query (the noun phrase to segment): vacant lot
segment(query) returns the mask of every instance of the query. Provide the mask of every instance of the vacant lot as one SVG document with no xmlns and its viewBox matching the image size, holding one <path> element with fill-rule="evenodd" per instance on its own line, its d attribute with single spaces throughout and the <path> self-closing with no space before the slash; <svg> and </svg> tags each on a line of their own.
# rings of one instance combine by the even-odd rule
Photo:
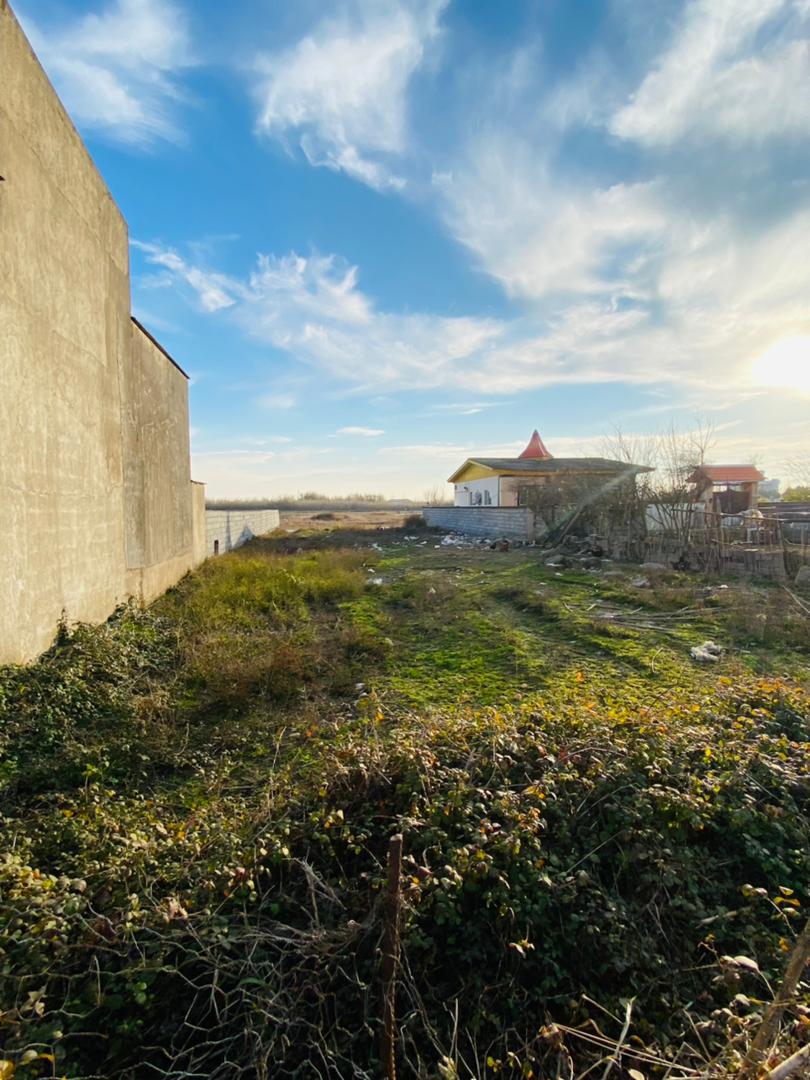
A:
<svg viewBox="0 0 810 1080">
<path fill-rule="evenodd" d="M 396 1004 L 401 1077 L 566 1076 L 597 1061 L 606 1039 L 616 1039 L 633 999 L 626 1066 L 653 1075 L 668 1058 L 689 1069 L 733 1070 L 800 925 L 810 879 L 809 621 L 778 587 L 707 583 L 685 574 L 653 575 L 640 587 L 638 571 L 604 564 L 599 573 L 546 566 L 535 549 L 501 552 L 437 546 L 438 537 L 401 530 L 312 532 L 260 540 L 204 566 L 146 612 L 125 608 L 103 628 L 71 630 L 37 665 L 0 671 L 1 769 L 0 1021 L 6 1056 L 20 1076 L 121 1077 L 379 1077 L 381 900 L 388 839 L 401 831 L 405 853 L 403 949 Z M 726 650 L 717 663 L 696 664 L 689 649 L 710 638 Z M 799 1044 L 803 1020 L 791 1012 L 782 1045 Z"/>
<path fill-rule="evenodd" d="M 411 512 L 384 510 L 373 510 L 351 511 L 322 509 L 304 511 L 280 510 L 280 525 L 283 530 L 290 531 L 330 530 L 336 528 L 384 529 L 401 527 Z"/>
</svg>

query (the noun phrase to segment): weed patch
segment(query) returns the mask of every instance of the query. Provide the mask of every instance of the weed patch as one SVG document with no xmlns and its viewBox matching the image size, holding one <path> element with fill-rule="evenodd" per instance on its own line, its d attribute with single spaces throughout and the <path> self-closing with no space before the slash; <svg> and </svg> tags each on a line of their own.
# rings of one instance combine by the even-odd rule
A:
<svg viewBox="0 0 810 1080">
<path fill-rule="evenodd" d="M 810 877 L 810 700 L 802 687 L 803 639 L 751 635 L 729 596 L 701 609 L 700 619 L 731 647 L 716 669 L 698 669 L 687 656 L 692 625 L 667 632 L 611 624 L 600 611 L 637 611 L 636 594 L 619 581 L 573 572 L 561 576 L 518 553 L 433 552 L 396 541 L 381 551 L 347 547 L 285 554 L 263 542 L 206 564 L 150 609 L 122 608 L 104 627 L 64 629 L 53 649 L 33 665 L 0 670 L 0 1028 L 6 1057 L 21 1077 L 276 1076 L 377 1077 L 380 943 L 387 839 L 401 831 L 405 850 L 403 958 L 397 1001 L 402 1076 L 553 1075 L 558 1048 L 548 1037 L 550 1019 L 578 1026 L 604 1022 L 590 1000 L 616 1012 L 634 995 L 634 1037 L 660 1053 L 700 1053 L 693 1024 L 721 1070 L 736 1066 L 724 1009 L 744 1031 L 763 993 L 758 975 L 724 977 L 721 956 L 752 956 L 773 984 L 795 933 Z M 646 597 L 645 613 L 695 606 L 702 584 L 686 577 L 676 596 Z M 778 651 L 783 676 L 752 674 Z M 368 585 L 370 565 L 384 584 Z"/>
</svg>

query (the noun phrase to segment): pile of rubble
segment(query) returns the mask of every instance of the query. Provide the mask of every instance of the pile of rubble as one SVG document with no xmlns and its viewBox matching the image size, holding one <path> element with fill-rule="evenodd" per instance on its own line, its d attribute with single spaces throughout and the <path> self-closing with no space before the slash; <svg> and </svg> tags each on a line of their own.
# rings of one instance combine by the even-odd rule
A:
<svg viewBox="0 0 810 1080">
<path fill-rule="evenodd" d="M 502 537 L 480 537 L 462 533 L 451 532 L 442 537 L 441 542 L 433 546 L 437 549 L 443 547 L 472 548 L 508 551 L 513 548 L 533 546 L 533 542 Z"/>
<path fill-rule="evenodd" d="M 603 564 L 612 562 L 598 537 L 594 536 L 583 537 L 566 536 L 559 544 L 543 551 L 544 562 L 547 566 L 557 569 L 570 568 L 592 570 L 599 570 Z"/>
</svg>

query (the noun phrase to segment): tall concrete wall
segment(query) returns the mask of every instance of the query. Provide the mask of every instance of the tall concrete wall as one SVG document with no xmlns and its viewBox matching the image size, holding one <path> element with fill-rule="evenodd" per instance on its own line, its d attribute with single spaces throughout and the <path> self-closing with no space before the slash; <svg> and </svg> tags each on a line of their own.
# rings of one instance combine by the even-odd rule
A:
<svg viewBox="0 0 810 1080">
<path fill-rule="evenodd" d="M 150 596 L 192 564 L 192 530 L 185 379 L 131 323 L 127 226 L 6 3 L 0 0 L 0 253 L 0 500 L 4 533 L 0 549 L 0 663 L 27 660 L 49 645 L 62 612 L 72 619 L 95 621 L 105 618 L 130 591 Z"/>
<path fill-rule="evenodd" d="M 124 490 L 124 515 L 127 567 L 126 592 L 148 600 L 161 593 L 193 565 L 193 513 L 190 471 L 187 378 L 137 322 L 132 321 L 129 362 L 122 369 Z"/>
<path fill-rule="evenodd" d="M 531 540 L 535 539 L 535 516 L 528 507 L 512 508 L 483 507 L 426 507 L 421 511 L 427 525 L 473 536 L 496 538 L 506 537 L 512 539 Z"/>
<path fill-rule="evenodd" d="M 280 516 L 278 510 L 206 510 L 206 556 L 224 553 L 238 547 L 253 537 L 271 532 L 279 526 Z"/>
<path fill-rule="evenodd" d="M 207 556 L 206 512 L 205 499 L 205 485 L 198 482 L 192 481 L 192 550 L 193 562 L 195 566 L 201 563 Z"/>
</svg>

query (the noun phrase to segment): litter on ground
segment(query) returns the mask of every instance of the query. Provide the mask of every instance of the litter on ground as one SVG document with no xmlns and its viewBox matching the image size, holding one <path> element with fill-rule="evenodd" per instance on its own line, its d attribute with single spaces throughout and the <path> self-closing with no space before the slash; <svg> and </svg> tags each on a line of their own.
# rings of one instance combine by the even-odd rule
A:
<svg viewBox="0 0 810 1080">
<path fill-rule="evenodd" d="M 700 645 L 693 646 L 690 650 L 690 654 L 693 659 L 699 662 L 706 663 L 715 663 L 719 660 L 723 653 L 723 648 L 712 641 L 705 641 Z"/>
</svg>

